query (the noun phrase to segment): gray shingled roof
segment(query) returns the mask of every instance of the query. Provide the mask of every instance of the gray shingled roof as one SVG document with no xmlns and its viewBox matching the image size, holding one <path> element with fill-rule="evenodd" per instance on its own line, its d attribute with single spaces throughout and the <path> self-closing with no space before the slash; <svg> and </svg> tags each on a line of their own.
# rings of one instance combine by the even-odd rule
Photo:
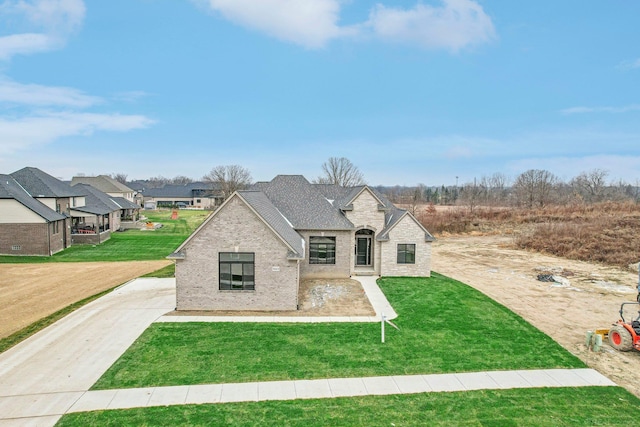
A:
<svg viewBox="0 0 640 427">
<path fill-rule="evenodd" d="M 84 196 L 80 189 L 73 188 L 68 184 L 57 179 L 36 168 L 30 167 L 26 167 L 10 174 L 33 198 L 58 198 Z"/>
<path fill-rule="evenodd" d="M 111 200 L 121 207 L 123 209 L 138 209 L 141 207 L 140 206 L 122 197 L 111 197 Z"/>
<path fill-rule="evenodd" d="M 86 202 L 85 206 L 79 207 L 74 207 L 73 210 L 90 213 L 98 215 L 105 215 L 115 211 L 119 211 L 121 208 L 118 204 L 113 201 L 110 196 L 87 184 L 77 184 L 73 187 L 80 187 L 82 191 L 86 193 L 85 202 Z"/>
<path fill-rule="evenodd" d="M 294 229 L 292 225 L 289 221 L 271 202 L 263 192 L 259 191 L 239 191 L 237 194 L 259 214 L 262 218 L 295 252 L 289 257 L 294 258 L 304 258 L 305 254 L 304 244 L 304 240 Z"/>
<path fill-rule="evenodd" d="M 95 177 L 79 176 L 72 178 L 71 185 L 74 186 L 77 184 L 87 184 L 105 193 L 130 193 L 134 191 L 127 186 L 106 175 L 100 175 Z"/>
<path fill-rule="evenodd" d="M 8 175 L 0 174 L 0 199 L 14 199 L 44 219 L 49 222 L 51 222 L 65 219 L 65 216 L 51 209 L 39 201 L 30 196 L 25 190 L 12 176 Z"/>
<path fill-rule="evenodd" d="M 318 188 L 311 184 L 302 175 L 279 175 L 269 182 L 262 182 L 255 184 L 253 188 L 262 191 L 279 211 L 290 221 L 294 229 L 301 230 L 351 230 L 354 226 L 335 205 L 331 204 Z"/>
</svg>

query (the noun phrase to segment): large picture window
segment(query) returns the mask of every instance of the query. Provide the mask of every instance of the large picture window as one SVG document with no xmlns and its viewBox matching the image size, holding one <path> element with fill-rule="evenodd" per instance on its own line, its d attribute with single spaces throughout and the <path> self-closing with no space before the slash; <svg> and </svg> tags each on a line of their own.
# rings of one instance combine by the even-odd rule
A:
<svg viewBox="0 0 640 427">
<path fill-rule="evenodd" d="M 243 253 L 223 252 L 219 254 L 219 290 L 255 290 L 255 253 Z"/>
<path fill-rule="evenodd" d="M 309 264 L 335 264 L 336 258 L 336 237 L 311 236 L 309 239 Z"/>
<path fill-rule="evenodd" d="M 415 264 L 415 244 L 397 244 L 397 264 Z"/>
</svg>

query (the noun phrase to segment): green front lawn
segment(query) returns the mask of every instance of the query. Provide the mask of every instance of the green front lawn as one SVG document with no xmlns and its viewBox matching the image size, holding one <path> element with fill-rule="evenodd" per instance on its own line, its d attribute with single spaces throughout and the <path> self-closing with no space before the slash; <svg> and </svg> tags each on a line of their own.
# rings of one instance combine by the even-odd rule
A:
<svg viewBox="0 0 640 427">
<path fill-rule="evenodd" d="M 547 426 L 628 426 L 637 425 L 637 414 L 640 400 L 623 389 L 614 387 L 589 387 L 581 388 L 491 390 L 447 393 L 429 393 L 409 395 L 371 396 L 347 398 L 198 405 L 173 406 L 90 412 L 66 415 L 60 421 L 58 426 L 209 426 L 215 425 L 254 426 L 447 426 L 520 426 L 524 427 Z"/>
<path fill-rule="evenodd" d="M 474 371 L 572 367 L 584 367 L 583 363 L 544 334 L 504 307 L 464 284 L 434 273 L 431 278 L 384 278 L 378 282 L 400 317 L 395 321 L 401 330 L 387 329 L 387 343 L 380 344 L 380 323 L 327 323 L 293 324 L 242 323 L 154 323 L 103 376 L 93 387 L 100 389 L 192 384 L 392 375 L 442 373 Z"/>
<path fill-rule="evenodd" d="M 153 230 L 129 230 L 122 232 L 113 232 L 109 240 L 99 245 L 78 245 L 72 246 L 50 257 L 28 256 L 0 256 L 0 263 L 29 263 L 62 262 L 120 261 L 145 260 L 154 260 L 163 259 L 178 247 L 205 219 L 209 215 L 210 211 L 180 210 L 176 220 L 171 220 L 171 211 L 144 211 L 144 215 L 151 221 L 162 223 L 164 227 Z"/>
</svg>

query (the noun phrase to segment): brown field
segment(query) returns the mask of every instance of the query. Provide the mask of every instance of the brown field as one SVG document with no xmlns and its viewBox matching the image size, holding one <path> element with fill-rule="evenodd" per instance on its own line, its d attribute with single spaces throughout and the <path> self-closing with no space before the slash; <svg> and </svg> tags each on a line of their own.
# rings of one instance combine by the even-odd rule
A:
<svg viewBox="0 0 640 427">
<path fill-rule="evenodd" d="M 0 313 L 0 338 L 4 338 L 36 321 L 53 313 L 73 303 L 124 283 L 132 279 L 159 269 L 169 264 L 167 260 L 155 261 L 107 262 L 26 264 L 0 264 L 0 299 L 2 306 Z"/>
<path fill-rule="evenodd" d="M 437 237 L 460 234 L 475 235 L 508 235 L 517 237 L 510 243 L 515 247 L 577 260 L 597 262 L 625 268 L 640 261 L 640 205 L 632 202 L 605 202 L 596 204 L 582 204 L 556 205 L 538 209 L 525 209 L 501 207 L 475 207 L 472 213 L 467 207 L 461 206 L 434 207 L 420 206 L 415 214 L 426 228 Z"/>
<path fill-rule="evenodd" d="M 601 352 L 595 353 L 587 349 L 585 342 L 586 331 L 608 327 L 619 318 L 618 312 L 623 301 L 635 301 L 638 275 L 626 269 L 590 262 L 578 261 L 514 248 L 513 237 L 495 236 L 451 236 L 438 239 L 433 245 L 433 270 L 461 281 L 477 289 L 510 309 L 547 334 L 590 366 L 640 397 L 640 352 L 620 353 L 605 344 Z M 549 273 L 563 276 L 567 281 L 564 285 L 538 281 L 537 274 Z"/>
</svg>

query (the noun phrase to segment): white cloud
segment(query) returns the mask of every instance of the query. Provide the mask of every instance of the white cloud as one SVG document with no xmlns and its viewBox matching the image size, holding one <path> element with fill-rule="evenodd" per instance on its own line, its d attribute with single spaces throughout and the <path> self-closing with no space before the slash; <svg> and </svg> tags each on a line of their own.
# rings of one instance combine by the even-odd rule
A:
<svg viewBox="0 0 640 427">
<path fill-rule="evenodd" d="M 366 22 L 350 26 L 339 25 L 342 0 L 193 0 L 208 7 L 230 21 L 248 28 L 258 30 L 278 39 L 291 42 L 310 48 L 321 48 L 333 39 L 358 36 L 373 36 L 385 40 L 419 45 L 428 48 L 441 48 L 457 51 L 470 45 L 488 42 L 497 36 L 491 19 L 475 0 L 442 0 L 442 5 L 438 7 L 419 3 L 412 9 L 393 8 L 378 4 L 372 9 Z"/>
<path fill-rule="evenodd" d="M 27 117 L 15 118 L 0 118 L 0 141 L 4 142 L 0 146 L 0 155 L 5 155 L 34 146 L 50 143 L 58 138 L 81 135 L 90 135 L 97 131 L 112 131 L 123 132 L 145 128 L 153 124 L 153 120 L 141 115 L 128 115 L 66 112 L 62 113 L 48 113 L 44 112 Z"/>
<path fill-rule="evenodd" d="M 418 4 L 412 9 L 408 10 L 388 7 L 378 4 L 371 12 L 368 24 L 377 36 L 386 40 L 401 42 L 414 43 L 427 48 L 441 48 L 457 51 L 470 45 L 484 43 L 490 41 L 496 37 L 495 30 L 491 18 L 486 14 L 481 6 L 472 0 L 444 0 L 441 7 Z"/>
<path fill-rule="evenodd" d="M 29 27 L 30 31 L 22 33 L 8 35 L 0 37 L 0 60 L 7 60 L 18 54 L 30 54 L 59 48 L 64 46 L 67 38 L 81 27 L 85 14 L 85 6 L 83 0 L 41 0 L 29 1 L 21 0 L 19 1 L 6 1 L 0 4 L 0 16 L 7 20 L 12 16 L 17 16 L 23 18 L 25 27 Z"/>
<path fill-rule="evenodd" d="M 626 71 L 638 68 L 640 68 L 640 58 L 633 60 L 627 60 L 623 61 L 619 64 L 617 68 L 621 69 Z"/>
<path fill-rule="evenodd" d="M 328 41 L 349 34 L 353 34 L 353 30 L 346 27 L 340 27 L 338 23 L 340 8 L 340 1 L 334 0 L 205 0 L 209 7 L 230 21 L 246 27 L 258 30 L 278 39 L 295 43 L 310 48 L 319 48 L 324 46 Z"/>
<path fill-rule="evenodd" d="M 94 105 L 102 101 L 100 98 L 87 95 L 77 89 L 66 87 L 57 87 L 45 86 L 34 84 L 23 84 L 4 78 L 0 75 L 0 102 L 5 102 L 43 107 L 44 106 L 87 107 Z"/>
<path fill-rule="evenodd" d="M 561 113 L 566 114 L 573 114 L 596 113 L 624 113 L 632 111 L 640 111 L 640 105 L 634 104 L 620 107 L 611 107 L 607 106 L 603 107 L 585 107 L 583 106 L 567 108 L 567 109 L 560 110 Z"/>
</svg>

